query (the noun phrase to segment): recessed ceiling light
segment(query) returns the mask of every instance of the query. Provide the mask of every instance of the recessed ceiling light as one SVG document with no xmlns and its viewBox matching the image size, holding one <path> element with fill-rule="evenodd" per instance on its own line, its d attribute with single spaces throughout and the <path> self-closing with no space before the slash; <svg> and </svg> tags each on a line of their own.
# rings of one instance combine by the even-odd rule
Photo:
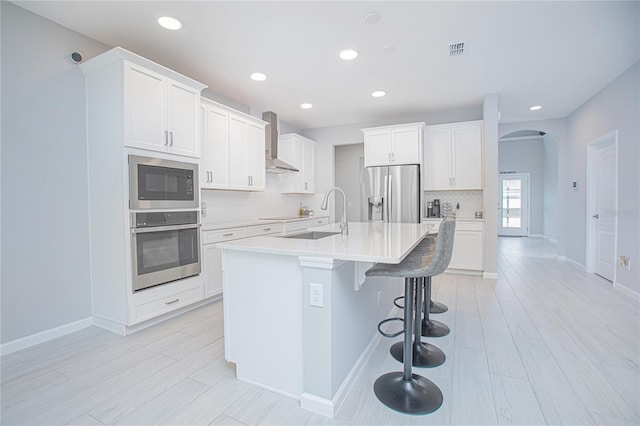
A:
<svg viewBox="0 0 640 426">
<path fill-rule="evenodd" d="M 299 106 L 303 109 L 309 109 L 313 108 L 313 105 L 310 103 L 303 103 Z"/>
<path fill-rule="evenodd" d="M 342 50 L 339 54 L 339 57 L 344 60 L 350 60 L 354 59 L 358 56 L 358 52 L 352 49 L 344 49 L 346 50 Z"/>
<path fill-rule="evenodd" d="M 372 98 L 373 97 L 382 97 L 386 95 L 386 92 L 382 90 L 378 90 L 371 93 Z"/>
<path fill-rule="evenodd" d="M 250 78 L 255 81 L 263 81 L 267 79 L 267 75 L 263 73 L 257 72 L 250 74 Z"/>
<path fill-rule="evenodd" d="M 532 111 L 536 111 L 542 109 L 542 106 L 538 105 L 534 106 L 530 106 L 532 107 L 528 108 Z"/>
<path fill-rule="evenodd" d="M 173 17 L 167 16 L 162 16 L 158 18 L 158 23 L 163 27 L 170 30 L 177 30 L 181 28 L 182 27 L 182 23 L 177 19 Z"/>
</svg>

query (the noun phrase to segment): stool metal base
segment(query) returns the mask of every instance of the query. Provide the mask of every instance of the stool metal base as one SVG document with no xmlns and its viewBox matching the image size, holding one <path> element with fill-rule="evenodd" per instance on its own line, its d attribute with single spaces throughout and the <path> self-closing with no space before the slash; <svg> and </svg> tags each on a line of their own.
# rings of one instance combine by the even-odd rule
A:
<svg viewBox="0 0 640 426">
<path fill-rule="evenodd" d="M 450 331 L 449 327 L 445 324 L 439 321 L 431 320 L 426 320 L 428 321 L 422 320 L 422 330 L 421 335 L 424 337 L 442 337 L 448 335 Z"/>
<path fill-rule="evenodd" d="M 426 343 L 414 342 L 412 345 L 413 350 L 412 363 L 412 367 L 431 368 L 439 366 L 443 364 L 446 358 L 446 356 L 442 350 L 432 344 Z M 398 342 L 390 347 L 390 352 L 394 359 L 402 363 L 404 360 L 403 342 Z"/>
<path fill-rule="evenodd" d="M 443 313 L 448 311 L 448 307 L 444 304 L 439 302 L 434 302 L 432 299 L 430 302 L 430 313 L 434 314 L 438 314 Z"/>
<path fill-rule="evenodd" d="M 443 395 L 439 388 L 431 381 L 419 375 L 415 374 L 411 374 L 411 380 L 405 381 L 402 372 L 391 372 L 381 376 L 374 382 L 374 390 L 375 394 L 380 401 L 388 407 L 401 413 L 419 415 L 428 414 L 437 410 L 443 404 Z"/>
</svg>

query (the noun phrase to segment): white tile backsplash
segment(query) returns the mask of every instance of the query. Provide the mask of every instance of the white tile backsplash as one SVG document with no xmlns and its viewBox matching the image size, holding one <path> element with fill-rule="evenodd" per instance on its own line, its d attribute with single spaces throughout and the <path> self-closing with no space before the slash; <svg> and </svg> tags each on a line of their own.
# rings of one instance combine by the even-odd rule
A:
<svg viewBox="0 0 640 426">
<path fill-rule="evenodd" d="M 457 203 L 460 203 L 460 209 L 458 213 L 458 217 L 465 218 L 473 218 L 476 211 L 483 211 L 483 191 L 479 190 L 480 191 L 425 191 L 423 194 L 423 217 L 427 217 L 427 202 L 436 199 L 440 199 L 441 210 L 443 202 L 448 202 L 452 204 L 452 208 L 455 209 Z"/>
</svg>

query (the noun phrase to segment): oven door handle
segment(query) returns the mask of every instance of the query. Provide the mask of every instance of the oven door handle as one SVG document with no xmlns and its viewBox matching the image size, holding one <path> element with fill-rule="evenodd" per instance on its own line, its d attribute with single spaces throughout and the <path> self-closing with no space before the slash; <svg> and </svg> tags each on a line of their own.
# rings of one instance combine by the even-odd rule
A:
<svg viewBox="0 0 640 426">
<path fill-rule="evenodd" d="M 131 234 L 137 234 L 153 232 L 168 231 L 180 230 L 187 229 L 199 228 L 202 226 L 199 224 L 188 224 L 184 225 L 164 226 L 160 226 L 141 228 L 131 228 Z"/>
</svg>

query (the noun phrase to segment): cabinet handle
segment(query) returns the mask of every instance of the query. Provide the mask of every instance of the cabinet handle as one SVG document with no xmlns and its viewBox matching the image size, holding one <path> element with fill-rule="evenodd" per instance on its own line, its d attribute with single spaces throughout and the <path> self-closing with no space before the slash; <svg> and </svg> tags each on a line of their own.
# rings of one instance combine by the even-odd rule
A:
<svg viewBox="0 0 640 426">
<path fill-rule="evenodd" d="M 304 189 L 307 190 L 308 190 L 308 184 L 306 181 L 304 184 Z"/>
<path fill-rule="evenodd" d="M 208 172 L 210 177 L 209 179 L 209 182 L 212 182 L 213 180 L 213 172 L 210 171 Z"/>
<path fill-rule="evenodd" d="M 222 235 L 224 237 L 230 237 L 234 235 L 233 233 L 227 233 Z"/>
<path fill-rule="evenodd" d="M 171 132 L 173 131 L 169 132 L 170 137 L 170 141 L 169 146 L 173 146 L 173 132 Z"/>
<path fill-rule="evenodd" d="M 169 132 L 165 130 L 164 132 L 165 138 L 164 145 L 167 146 L 168 144 L 169 135 L 168 137 Z"/>
<path fill-rule="evenodd" d="M 179 302 L 180 299 L 179 298 L 168 302 L 165 302 L 165 305 L 169 305 Z"/>
<path fill-rule="evenodd" d="M 388 157 L 389 161 L 392 161 L 392 154 L 390 153 L 388 153 Z"/>
<path fill-rule="evenodd" d="M 263 231 L 269 231 L 273 228 L 268 227 L 270 228 L 264 228 Z"/>
</svg>

